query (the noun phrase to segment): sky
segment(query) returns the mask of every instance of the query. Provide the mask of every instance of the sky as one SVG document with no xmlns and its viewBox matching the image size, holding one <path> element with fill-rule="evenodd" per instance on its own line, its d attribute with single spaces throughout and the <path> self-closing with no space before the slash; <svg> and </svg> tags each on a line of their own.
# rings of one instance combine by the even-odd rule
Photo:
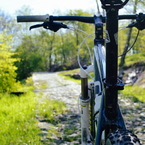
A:
<svg viewBox="0 0 145 145">
<path fill-rule="evenodd" d="M 0 9 L 4 11 L 5 12 L 9 13 L 11 15 L 15 15 L 16 10 L 20 10 L 24 5 L 29 6 L 32 10 L 33 14 L 36 15 L 43 14 L 41 15 L 49 14 L 53 15 L 54 12 L 59 10 L 59 11 L 63 13 L 63 12 L 67 12 L 68 10 L 81 9 L 85 11 L 92 11 L 97 12 L 96 7 L 96 0 L 0 0 Z"/>
</svg>

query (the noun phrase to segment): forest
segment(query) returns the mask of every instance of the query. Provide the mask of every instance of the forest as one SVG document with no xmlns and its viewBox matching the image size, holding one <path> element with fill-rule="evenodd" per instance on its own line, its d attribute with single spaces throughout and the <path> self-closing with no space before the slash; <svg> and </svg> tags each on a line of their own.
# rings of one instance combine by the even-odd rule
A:
<svg viewBox="0 0 145 145">
<path fill-rule="evenodd" d="M 14 91 L 15 85 L 18 82 L 24 80 L 28 77 L 34 72 L 46 72 L 55 71 L 68 70 L 78 68 L 77 57 L 78 53 L 78 49 L 83 39 L 87 37 L 87 35 L 91 34 L 93 35 L 86 40 L 91 51 L 93 47 L 94 29 L 94 24 L 87 24 L 79 22 L 63 22 L 73 29 L 67 30 L 60 30 L 56 33 L 41 28 L 29 31 L 29 27 L 34 23 L 17 23 L 15 18 L 9 14 L 1 10 L 0 11 L 0 21 L 1 25 L 0 32 L 1 30 L 0 37 L 0 73 L 0 92 L 7 92 Z M 134 21 L 130 21 L 121 21 L 119 24 L 119 30 L 118 34 L 119 38 L 119 55 L 125 52 L 134 42 L 137 36 L 137 28 L 129 29 L 123 29 L 123 28 Z M 137 41 L 131 50 L 127 55 L 141 54 L 145 53 L 144 38 L 145 38 L 144 31 L 140 31 Z M 129 4 L 124 13 L 133 14 L 140 12 L 144 12 L 145 5 L 144 1 L 134 0 L 129 2 Z M 86 65 L 90 64 L 90 57 L 88 51 L 87 46 L 84 42 L 80 50 L 80 60 L 82 65 Z M 71 10 L 63 15 L 89 16 L 93 15 L 92 13 L 81 11 L 83 10 Z M 32 9 L 28 6 L 24 6 L 19 10 L 16 11 L 17 15 L 28 15 L 32 14 Z M 125 61 L 126 55 L 121 56 L 118 62 L 121 70 L 125 65 Z M 104 35 L 106 35 L 105 32 L 104 30 Z"/>
</svg>

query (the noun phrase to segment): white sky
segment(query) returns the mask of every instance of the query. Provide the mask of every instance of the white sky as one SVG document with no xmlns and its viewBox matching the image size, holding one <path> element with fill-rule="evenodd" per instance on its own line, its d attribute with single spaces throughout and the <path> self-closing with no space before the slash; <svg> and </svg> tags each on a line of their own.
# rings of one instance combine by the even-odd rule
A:
<svg viewBox="0 0 145 145">
<path fill-rule="evenodd" d="M 28 6 L 30 6 L 32 9 L 33 14 L 37 15 L 38 14 L 52 14 L 53 16 L 53 12 L 57 10 L 60 10 L 61 12 L 65 12 L 72 9 L 81 9 L 85 11 L 94 11 L 95 13 L 97 12 L 96 7 L 96 0 L 0 0 L 0 9 L 3 10 L 8 13 L 14 16 L 16 11 L 16 10 L 20 10 L 21 7 L 25 5 Z"/>
</svg>

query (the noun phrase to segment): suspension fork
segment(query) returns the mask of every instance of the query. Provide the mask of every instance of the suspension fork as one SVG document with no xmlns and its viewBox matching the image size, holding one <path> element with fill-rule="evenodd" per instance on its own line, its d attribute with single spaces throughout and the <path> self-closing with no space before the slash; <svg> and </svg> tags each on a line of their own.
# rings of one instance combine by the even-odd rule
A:
<svg viewBox="0 0 145 145">
<path fill-rule="evenodd" d="M 90 119 L 89 109 L 90 99 L 91 99 L 89 95 L 88 94 L 88 76 L 87 74 L 93 71 L 93 65 L 86 67 L 80 69 L 81 85 L 81 94 L 80 98 L 81 112 L 81 133 L 82 133 L 81 135 L 82 145 L 85 145 L 91 143 L 91 135 L 89 129 L 89 124 L 90 122 L 89 117 Z"/>
</svg>

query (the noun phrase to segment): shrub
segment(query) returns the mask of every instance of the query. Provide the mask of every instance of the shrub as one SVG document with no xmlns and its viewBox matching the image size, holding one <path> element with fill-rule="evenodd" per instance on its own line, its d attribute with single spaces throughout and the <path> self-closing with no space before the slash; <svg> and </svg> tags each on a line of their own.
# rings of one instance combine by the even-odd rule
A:
<svg viewBox="0 0 145 145">
<path fill-rule="evenodd" d="M 15 86 L 17 86 L 16 79 L 15 79 L 17 74 L 15 73 L 17 72 L 15 72 L 17 68 L 14 66 L 14 62 L 18 60 L 14 58 L 13 57 L 14 53 L 12 52 L 10 48 L 12 47 L 9 44 L 11 40 L 11 36 L 7 35 L 3 33 L 4 34 L 0 34 L 0 92 L 6 92 L 15 91 L 17 87 Z"/>
</svg>

